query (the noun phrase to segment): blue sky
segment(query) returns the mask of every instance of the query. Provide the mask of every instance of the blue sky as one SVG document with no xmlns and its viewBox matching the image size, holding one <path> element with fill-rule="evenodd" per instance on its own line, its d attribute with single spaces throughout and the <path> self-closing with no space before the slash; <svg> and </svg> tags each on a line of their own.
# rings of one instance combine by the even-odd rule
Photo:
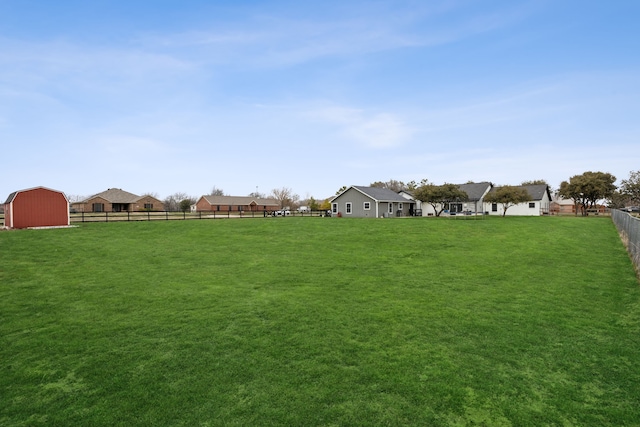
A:
<svg viewBox="0 0 640 427">
<path fill-rule="evenodd" d="M 198 197 L 217 187 L 234 196 L 288 187 L 301 197 L 329 198 L 343 185 L 367 185 L 374 181 L 427 179 L 433 183 L 480 181 L 516 185 L 526 180 L 545 179 L 555 188 L 562 181 L 588 170 L 608 172 L 623 180 L 640 167 L 640 1 L 533 0 L 529 1 L 296 1 L 53 1 L 0 0 L 0 145 L 2 164 L 0 199 L 17 190 L 41 185 L 83 197 L 115 187 L 139 194 L 153 192 L 162 198 L 180 191 Z"/>
</svg>

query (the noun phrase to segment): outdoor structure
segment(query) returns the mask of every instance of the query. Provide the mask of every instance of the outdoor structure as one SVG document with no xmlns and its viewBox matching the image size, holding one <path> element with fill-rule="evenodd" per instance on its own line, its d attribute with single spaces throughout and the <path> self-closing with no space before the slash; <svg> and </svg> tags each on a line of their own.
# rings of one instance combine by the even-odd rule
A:
<svg viewBox="0 0 640 427">
<path fill-rule="evenodd" d="M 419 200 L 415 199 L 415 198 L 411 191 L 403 190 L 401 190 L 398 194 L 405 198 L 408 202 L 413 203 L 415 204 L 412 210 L 410 210 L 409 215 L 412 216 L 422 216 L 422 202 Z"/>
<path fill-rule="evenodd" d="M 549 215 L 551 211 L 551 203 L 552 199 L 548 184 L 537 184 L 535 185 L 525 185 L 520 187 L 525 188 L 531 197 L 529 201 L 511 206 L 506 210 L 506 215 L 511 216 L 534 216 Z M 503 215 L 504 213 L 501 203 L 484 203 L 485 207 L 485 211 L 492 215 Z M 500 187 L 495 187 L 490 191 L 494 191 Z"/>
<path fill-rule="evenodd" d="M 467 200 L 462 201 L 451 201 L 443 206 L 437 204 L 439 210 L 444 209 L 447 214 L 457 214 L 461 213 L 476 214 L 483 214 L 483 200 L 485 196 L 492 188 L 492 184 L 488 182 L 481 182 L 479 183 L 468 183 L 458 185 L 458 188 L 466 193 L 468 197 Z M 435 216 L 435 211 L 432 205 L 426 202 L 422 204 L 422 216 Z"/>
<path fill-rule="evenodd" d="M 63 192 L 42 187 L 36 187 L 34 188 L 22 190 L 11 193 L 4 204 L 5 222 L 5 226 L 9 228 L 49 227 L 58 226 L 69 226 L 70 222 L 69 211 L 69 203 L 67 198 Z"/>
<path fill-rule="evenodd" d="M 154 197 L 148 195 L 144 196 L 139 196 L 125 191 L 121 189 L 113 188 L 94 195 L 84 200 L 72 204 L 73 211 L 78 212 L 125 212 L 148 211 L 164 211 L 164 206 L 163 202 Z"/>
<path fill-rule="evenodd" d="M 556 198 L 558 199 L 553 200 L 550 204 L 550 213 L 554 215 L 572 214 L 575 215 L 576 211 L 576 205 L 574 200 L 570 199 L 565 199 L 561 197 Z"/>
<path fill-rule="evenodd" d="M 468 200 L 462 203 L 461 207 L 459 203 L 456 207 L 457 208 L 456 212 L 465 211 L 475 213 L 482 213 L 483 200 L 486 195 L 492 188 L 492 184 L 488 182 L 481 182 L 479 183 L 468 183 L 459 185 L 459 189 L 465 192 L 468 196 Z"/>
<path fill-rule="evenodd" d="M 357 217 L 391 217 L 410 216 L 416 208 L 416 204 L 415 200 L 409 199 L 391 190 L 383 188 L 359 186 L 352 186 L 330 200 L 332 216 Z"/>
<path fill-rule="evenodd" d="M 280 203 L 276 199 L 266 198 L 256 198 L 249 196 L 220 196 L 206 195 L 200 197 L 195 206 L 195 210 L 199 212 L 271 212 L 281 209 Z"/>
</svg>

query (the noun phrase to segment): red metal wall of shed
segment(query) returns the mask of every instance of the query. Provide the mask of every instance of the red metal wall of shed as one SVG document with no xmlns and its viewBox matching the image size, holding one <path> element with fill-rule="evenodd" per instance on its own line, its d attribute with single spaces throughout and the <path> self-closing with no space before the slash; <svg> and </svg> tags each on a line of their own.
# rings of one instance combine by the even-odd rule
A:
<svg viewBox="0 0 640 427">
<path fill-rule="evenodd" d="M 69 225 L 69 211 L 68 202 L 63 193 L 57 191 L 44 188 L 35 188 L 18 192 L 10 205 L 11 215 L 11 224 L 6 225 L 13 228 L 20 228 L 50 226 L 64 226 Z"/>
</svg>

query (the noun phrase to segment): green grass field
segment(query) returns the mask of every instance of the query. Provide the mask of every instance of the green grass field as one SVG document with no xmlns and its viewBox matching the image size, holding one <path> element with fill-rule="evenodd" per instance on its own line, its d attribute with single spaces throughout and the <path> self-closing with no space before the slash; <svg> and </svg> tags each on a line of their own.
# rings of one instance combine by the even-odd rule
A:
<svg viewBox="0 0 640 427">
<path fill-rule="evenodd" d="M 285 218 L 92 224 L 69 229 L 0 231 L 0 426 L 164 426 L 272 426 L 418 425 L 425 426 L 609 426 L 640 425 L 640 289 L 632 266 L 610 218 L 506 218 L 474 220 Z"/>
</svg>

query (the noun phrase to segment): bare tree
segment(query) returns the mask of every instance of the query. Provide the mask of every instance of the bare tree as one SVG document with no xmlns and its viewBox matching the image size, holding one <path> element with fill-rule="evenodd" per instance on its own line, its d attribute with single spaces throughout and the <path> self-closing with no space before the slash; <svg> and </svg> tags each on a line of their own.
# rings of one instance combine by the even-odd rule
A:
<svg viewBox="0 0 640 427">
<path fill-rule="evenodd" d="M 210 194 L 210 195 L 215 196 L 224 196 L 225 194 L 223 190 L 214 186 L 213 187 Z"/>
<path fill-rule="evenodd" d="M 292 208 L 295 203 L 299 200 L 299 196 L 293 192 L 290 188 L 283 187 L 279 189 L 272 189 L 270 196 L 275 199 L 279 202 L 281 208 L 287 207 Z"/>
<path fill-rule="evenodd" d="M 371 187 L 381 188 L 385 188 L 393 191 L 397 193 L 403 190 L 407 190 L 408 186 L 404 182 L 392 179 L 386 182 L 377 181 L 370 184 Z"/>
<path fill-rule="evenodd" d="M 84 200 L 88 198 L 86 196 L 76 195 L 66 195 L 70 203 L 74 203 L 83 201 Z"/>
<path fill-rule="evenodd" d="M 189 205 L 190 205 L 196 202 L 195 198 L 183 192 L 178 192 L 169 196 L 163 201 L 166 211 L 175 212 L 180 211 L 181 209 L 180 203 L 185 200 L 189 200 Z"/>
</svg>

